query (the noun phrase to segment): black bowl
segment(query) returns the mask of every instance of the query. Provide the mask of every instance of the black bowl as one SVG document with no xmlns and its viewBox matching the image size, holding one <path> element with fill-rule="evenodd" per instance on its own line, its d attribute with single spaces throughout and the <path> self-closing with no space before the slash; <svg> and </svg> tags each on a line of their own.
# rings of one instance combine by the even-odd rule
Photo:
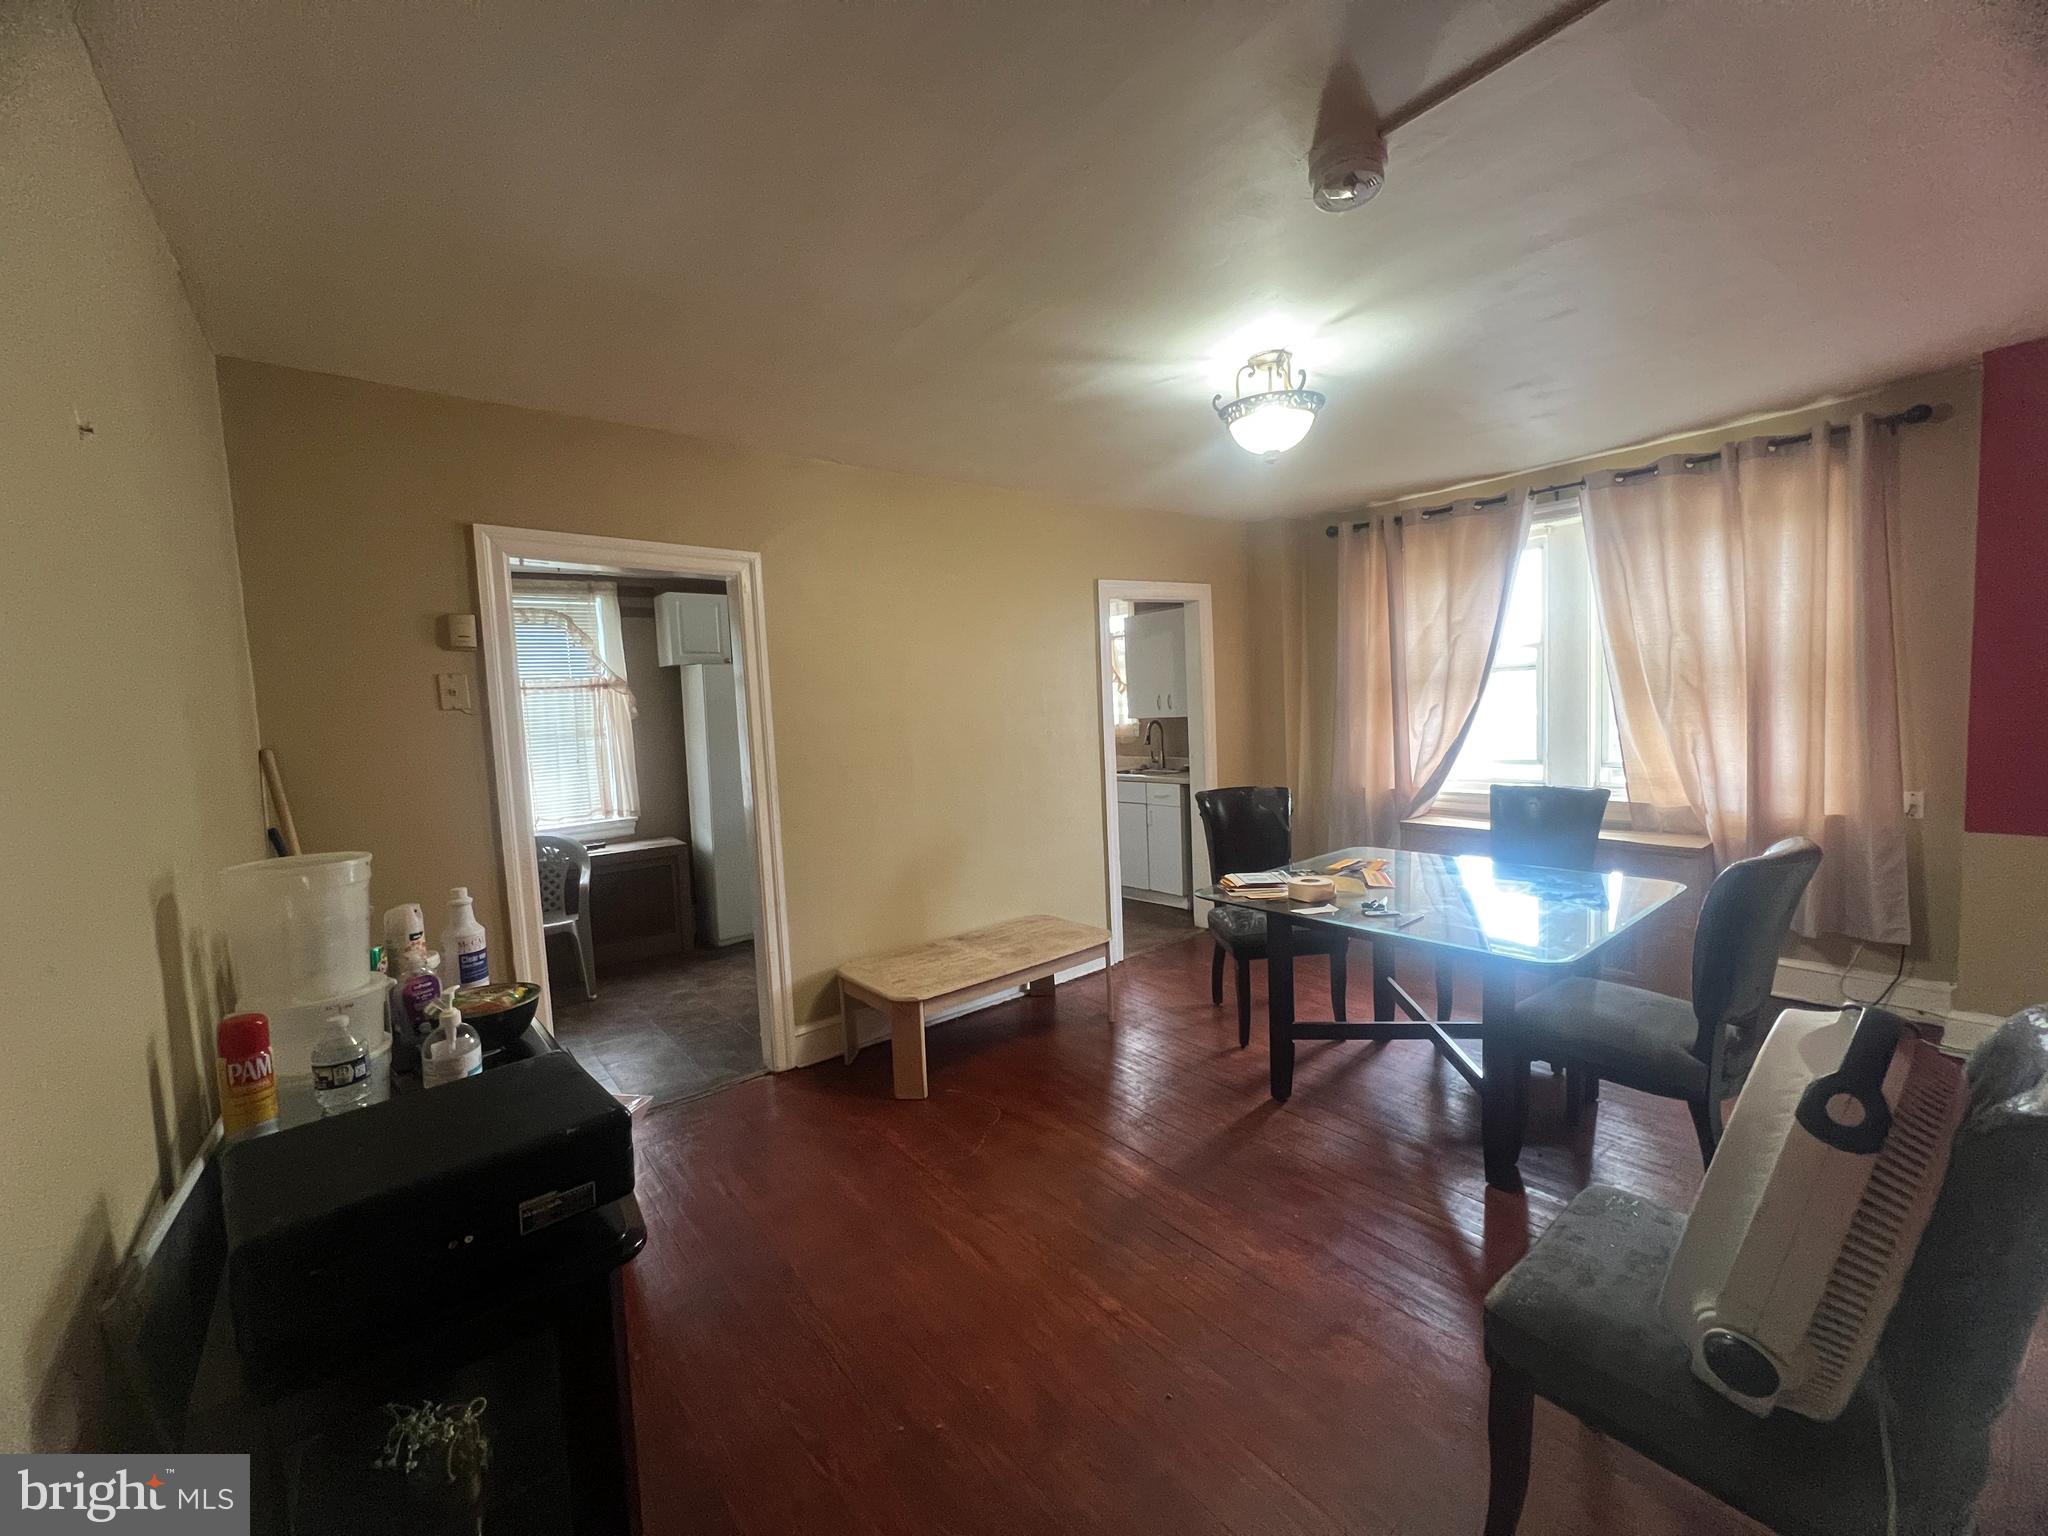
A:
<svg viewBox="0 0 2048 1536">
<path fill-rule="evenodd" d="M 485 1052 L 499 1050 L 516 1040 L 536 1015 L 542 989 L 537 984 L 516 982 L 458 987 L 451 996 L 454 1006 L 461 1011 L 464 1021 L 475 1029 Z M 508 993 L 516 994 L 506 1005 L 490 1011 L 472 1012 L 472 1005 L 486 998 L 496 1001 Z"/>
</svg>

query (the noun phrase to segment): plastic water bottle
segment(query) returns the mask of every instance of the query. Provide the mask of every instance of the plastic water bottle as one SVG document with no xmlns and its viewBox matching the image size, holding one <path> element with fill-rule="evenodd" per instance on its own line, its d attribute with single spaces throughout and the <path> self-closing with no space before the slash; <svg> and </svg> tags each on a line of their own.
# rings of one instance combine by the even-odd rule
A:
<svg viewBox="0 0 2048 1536">
<path fill-rule="evenodd" d="M 336 1114 L 367 1105 L 372 1089 L 367 1048 L 353 1030 L 347 1013 L 337 1012 L 327 1019 L 311 1056 L 314 1100 L 324 1114 Z"/>
</svg>

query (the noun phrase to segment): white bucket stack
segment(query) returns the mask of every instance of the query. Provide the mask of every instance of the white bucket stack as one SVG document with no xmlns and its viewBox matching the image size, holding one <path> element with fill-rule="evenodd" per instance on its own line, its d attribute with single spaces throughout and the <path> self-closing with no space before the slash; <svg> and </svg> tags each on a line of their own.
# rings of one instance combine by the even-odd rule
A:
<svg viewBox="0 0 2048 1536">
<path fill-rule="evenodd" d="M 374 1099 L 388 1094 L 390 1043 L 387 1016 L 388 977 L 370 967 L 370 853 L 344 852 L 268 859 L 233 866 L 221 872 L 224 910 L 239 1010 L 264 1013 L 270 1022 L 273 1065 L 282 1085 L 310 1083 L 312 1050 L 326 1019 L 337 1011 L 349 1013 L 355 1033 L 370 1047 Z"/>
</svg>

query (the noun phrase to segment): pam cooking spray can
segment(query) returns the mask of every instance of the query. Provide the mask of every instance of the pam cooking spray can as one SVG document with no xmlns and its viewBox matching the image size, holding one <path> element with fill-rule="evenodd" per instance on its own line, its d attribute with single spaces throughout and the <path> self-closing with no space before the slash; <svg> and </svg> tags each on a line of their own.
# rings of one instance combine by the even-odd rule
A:
<svg viewBox="0 0 2048 1536">
<path fill-rule="evenodd" d="M 229 1141 L 274 1132 L 278 1127 L 278 1100 L 270 1044 L 270 1026 L 266 1014 L 248 1012 L 232 1014 L 222 1019 L 217 1027 L 217 1075 L 224 1134 Z"/>
</svg>

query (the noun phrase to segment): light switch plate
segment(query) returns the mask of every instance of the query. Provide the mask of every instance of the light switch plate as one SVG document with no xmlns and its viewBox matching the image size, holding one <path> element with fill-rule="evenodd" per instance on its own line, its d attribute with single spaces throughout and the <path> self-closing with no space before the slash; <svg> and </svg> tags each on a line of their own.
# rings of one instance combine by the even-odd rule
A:
<svg viewBox="0 0 2048 1536">
<path fill-rule="evenodd" d="M 438 709 L 445 711 L 471 712 L 473 707 L 470 674 L 462 671 L 440 673 L 436 675 Z"/>
<path fill-rule="evenodd" d="M 1904 816 L 1908 819 L 1924 819 L 1924 790 L 1906 790 L 1904 794 Z"/>
</svg>

